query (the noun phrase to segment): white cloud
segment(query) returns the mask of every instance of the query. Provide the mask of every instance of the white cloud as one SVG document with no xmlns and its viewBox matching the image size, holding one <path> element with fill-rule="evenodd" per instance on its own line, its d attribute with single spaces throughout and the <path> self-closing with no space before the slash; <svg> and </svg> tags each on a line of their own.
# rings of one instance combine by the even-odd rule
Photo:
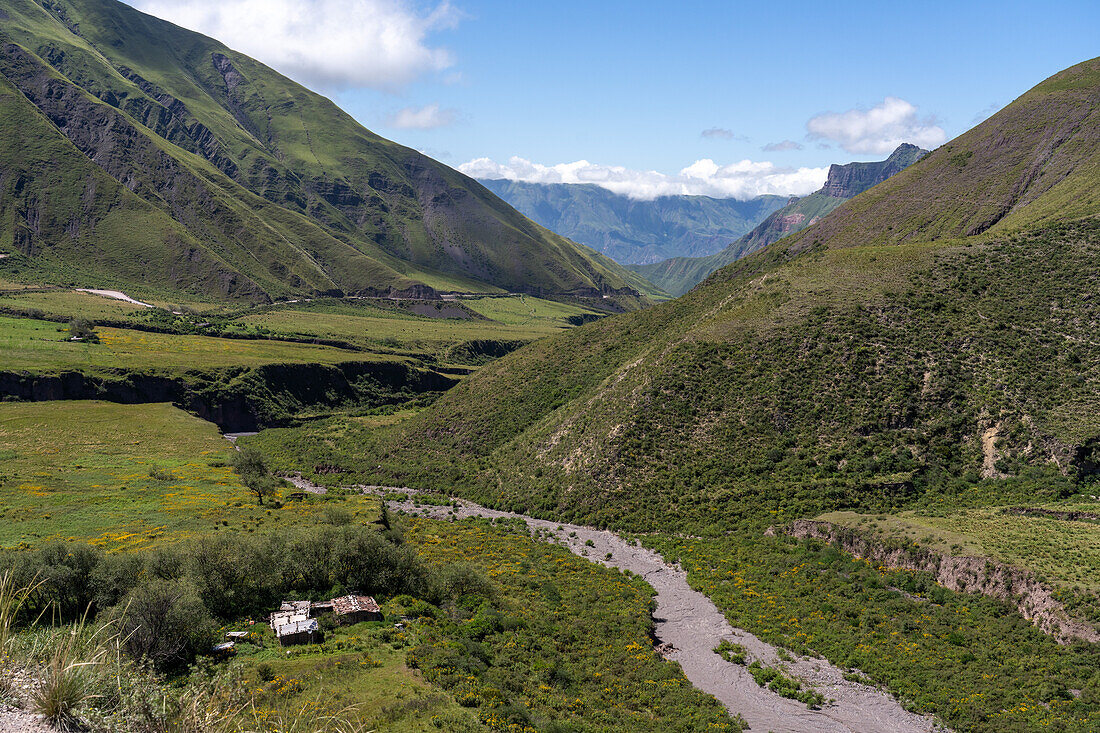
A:
<svg viewBox="0 0 1100 733">
<path fill-rule="evenodd" d="M 548 166 L 513 156 L 505 165 L 488 158 L 479 158 L 460 165 L 458 170 L 475 178 L 494 179 L 502 178 L 535 183 L 591 183 L 634 199 L 648 200 L 667 195 L 705 195 L 720 198 L 746 199 L 765 194 L 790 195 L 804 195 L 819 189 L 826 180 L 828 168 L 780 168 L 769 162 L 742 161 L 727 165 L 720 165 L 709 159 L 699 160 L 673 176 L 653 171 L 639 171 L 623 167 L 594 164 L 584 160 Z"/>
<path fill-rule="evenodd" d="M 806 125 L 810 139 L 834 141 L 851 154 L 877 154 L 890 153 L 902 143 L 911 143 L 927 149 L 935 148 L 945 141 L 946 135 L 943 129 L 935 124 L 934 118 L 918 118 L 916 107 L 905 100 L 894 97 L 886 97 L 882 103 L 868 110 L 854 109 L 841 113 L 826 112 L 810 119 Z"/>
<path fill-rule="evenodd" d="M 400 110 L 389 118 L 389 125 L 394 128 L 428 130 L 448 126 L 454 123 L 457 117 L 457 112 L 452 109 L 442 109 L 436 104 L 430 104 L 423 107 L 407 107 Z"/>
<path fill-rule="evenodd" d="M 791 140 L 784 140 L 777 143 L 770 143 L 763 146 L 762 150 L 769 152 L 779 152 L 795 150 L 802 150 L 803 146 L 801 144 Z"/>
<path fill-rule="evenodd" d="M 747 141 L 747 137 L 740 135 L 736 135 L 731 129 L 714 127 L 704 130 L 700 133 L 702 137 L 709 139 L 719 139 L 730 140 Z"/>
<path fill-rule="evenodd" d="M 332 89 L 366 87 L 394 91 L 426 73 L 441 72 L 455 65 L 452 53 L 431 43 L 429 36 L 435 31 L 455 26 L 460 14 L 445 0 L 427 12 L 416 9 L 412 0 L 128 0 L 134 7 L 177 24 L 214 37 L 234 49 L 251 56 L 300 81 Z"/>
</svg>

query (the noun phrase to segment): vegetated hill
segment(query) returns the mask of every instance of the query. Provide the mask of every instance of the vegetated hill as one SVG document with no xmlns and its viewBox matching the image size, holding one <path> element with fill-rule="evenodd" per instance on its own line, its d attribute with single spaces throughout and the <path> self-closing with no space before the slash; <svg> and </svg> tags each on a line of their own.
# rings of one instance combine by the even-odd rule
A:
<svg viewBox="0 0 1100 733">
<path fill-rule="evenodd" d="M 745 516 L 776 518 L 837 507 L 890 505 L 924 496 L 965 496 L 987 475 L 1005 495 L 1018 490 L 1031 497 L 1061 493 L 1100 471 L 1100 299 L 1100 209 L 1090 191 L 1099 191 L 1100 63 L 1098 58 L 1063 72 L 891 181 L 854 198 L 814 226 L 721 270 L 684 297 L 649 310 L 606 319 L 520 349 L 468 379 L 415 418 L 385 434 L 350 433 L 344 449 L 377 456 L 376 481 L 453 487 L 485 502 L 561 517 L 642 528 L 722 525 Z M 970 231 L 978 217 L 987 222 L 988 192 L 1005 190 L 1004 178 L 1022 170 L 1014 206 L 992 231 L 930 242 L 939 233 Z M 908 235 L 897 212 L 921 210 L 917 233 Z M 1058 164 L 1056 185 L 1042 163 Z M 854 230 L 858 221 L 870 243 L 861 244 Z M 960 150 L 974 151 L 964 165 L 955 157 Z"/>
<path fill-rule="evenodd" d="M 151 17 L 115 0 L 11 0 L 4 5 L 0 39 L 0 213 L 0 248 L 5 275 L 90 285 L 139 285 L 257 301 L 298 293 L 431 294 L 432 290 L 509 291 L 590 297 L 607 307 L 633 305 L 649 284 L 603 256 L 535 225 L 473 180 L 421 154 L 370 133 L 330 101 L 209 38 Z"/>
<path fill-rule="evenodd" d="M 655 263 L 637 266 L 630 268 L 671 294 L 678 296 L 688 291 L 713 272 L 786 236 L 810 226 L 851 198 L 886 180 L 920 159 L 929 152 L 906 143 L 898 147 L 886 160 L 877 162 L 856 162 L 843 165 L 833 164 L 830 168 L 827 181 L 821 189 L 805 197 L 792 199 L 783 207 L 773 213 L 754 229 L 720 251 L 704 257 L 678 257 Z"/>
<path fill-rule="evenodd" d="M 545 184 L 497 179 L 481 179 L 481 183 L 534 221 L 561 235 L 594 248 L 622 264 L 648 264 L 674 257 L 697 257 L 718 252 L 733 239 L 740 237 L 785 203 L 784 197 L 765 195 L 748 200 L 718 199 L 706 196 L 664 196 L 651 200 L 636 200 L 592 184 Z"/>
</svg>

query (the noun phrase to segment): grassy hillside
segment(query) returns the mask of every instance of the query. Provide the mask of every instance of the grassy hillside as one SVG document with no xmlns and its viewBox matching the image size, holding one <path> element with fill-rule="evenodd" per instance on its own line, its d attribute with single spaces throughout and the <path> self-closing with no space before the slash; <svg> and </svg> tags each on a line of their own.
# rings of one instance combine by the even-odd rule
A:
<svg viewBox="0 0 1100 733">
<path fill-rule="evenodd" d="M 717 199 L 705 196 L 663 196 L 649 201 L 635 200 L 593 184 L 541 184 L 497 179 L 480 181 L 488 188 L 531 219 L 559 234 L 592 247 L 623 264 L 647 264 L 674 257 L 699 257 L 719 251 L 731 241 L 745 234 L 768 215 L 785 204 L 783 197 L 767 195 L 744 201 L 733 199 Z"/>
<path fill-rule="evenodd" d="M 790 202 L 770 215 L 755 228 L 720 251 L 701 257 L 676 257 L 663 261 L 631 268 L 674 296 L 683 295 L 713 272 L 784 237 L 814 224 L 849 199 L 880 183 L 919 160 L 927 152 L 913 145 L 903 144 L 885 161 L 831 166 L 826 184 L 819 191 Z"/>
<path fill-rule="evenodd" d="M 335 291 L 363 293 L 500 290 L 592 296 L 615 295 L 605 307 L 634 307 L 633 291 L 650 287 L 609 260 L 533 224 L 474 181 L 418 153 L 369 133 L 331 102 L 212 40 L 143 14 L 122 3 L 70 0 L 44 5 L 18 0 L 6 6 L 0 63 L 0 136 L 7 135 L 5 169 L 18 173 L 4 178 L 4 231 L 0 241 L 8 274 L 98 286 L 139 283 L 221 297 L 260 300 L 284 294 Z"/>
<path fill-rule="evenodd" d="M 890 506 L 929 494 L 955 494 L 987 477 L 1014 491 L 1060 496 L 1094 471 L 1100 427 L 1094 416 L 1100 382 L 1100 353 L 1092 342 L 1100 226 L 1094 217 L 958 239 L 888 245 L 822 241 L 799 254 L 794 251 L 860 210 L 869 221 L 890 221 L 873 206 L 896 207 L 876 186 L 793 240 L 788 239 L 713 275 L 701 288 L 659 308 L 591 324 L 516 352 L 451 391 L 430 409 L 385 435 L 357 434 L 348 437 L 348 447 L 360 440 L 379 456 L 378 480 L 444 485 L 454 481 L 480 500 L 558 515 L 648 527 L 686 521 L 703 526 L 771 510 L 786 516 L 847 506 Z M 927 157 L 904 175 L 913 185 L 895 199 L 921 198 L 924 175 L 941 155 Z M 1096 169 L 1070 165 L 1071 171 L 1048 196 L 1089 185 Z M 995 138 L 1004 120 L 1016 118 L 1015 104 L 960 139 Z M 1081 89 L 1062 73 L 1063 89 L 1051 102 L 1080 100 Z M 1087 80 L 1100 63 L 1093 61 L 1072 71 Z M 1015 220 L 1037 224 L 1029 206 L 1021 206 Z M 1052 205 L 1045 194 L 1031 201 L 1041 213 Z M 976 190 L 993 186 L 982 174 L 970 182 Z M 1026 146 L 1008 137 L 1009 151 Z"/>
<path fill-rule="evenodd" d="M 798 251 L 826 241 L 830 247 L 913 241 L 934 241 L 946 238 L 973 236 L 984 232 L 1001 233 L 1095 215 L 1100 209 L 1100 145 L 1100 110 L 1095 99 L 1100 82 L 1100 62 L 1094 59 L 1060 72 L 1027 92 L 987 121 L 937 149 L 916 164 L 851 203 L 811 232 L 804 232 L 793 247 Z"/>
<path fill-rule="evenodd" d="M 930 712 L 955 731 L 1094 731 L 1100 710 L 1094 642 L 1059 643 L 1026 620 L 1013 600 L 945 589 L 931 572 L 887 569 L 818 540 L 800 541 L 768 529 L 801 517 L 824 517 L 878 534 L 888 550 L 913 547 L 956 555 L 978 551 L 977 567 L 997 559 L 1038 575 L 1073 617 L 1097 623 L 1095 520 L 1005 514 L 1013 506 L 1095 513 L 1100 460 L 1100 347 L 1095 338 L 1100 260 L 1100 209 L 1086 206 L 1096 174 L 1092 148 L 1074 143 L 1096 131 L 1084 125 L 1065 139 L 1069 149 L 1036 147 L 1061 120 L 1018 129 L 1015 104 L 956 141 L 995 140 L 1016 167 L 1016 150 L 1031 149 L 1041 182 L 1044 161 L 1057 161 L 1065 174 L 1055 186 L 1033 191 L 995 226 L 969 236 L 905 235 L 890 218 L 914 200 L 942 232 L 968 226 L 978 208 L 961 193 L 937 201 L 924 188 L 929 180 L 990 192 L 1000 184 L 996 156 L 969 172 L 935 152 L 895 178 L 856 197 L 810 228 L 720 270 L 686 296 L 648 310 L 609 318 L 530 345 L 490 365 L 414 416 L 377 430 L 333 419 L 296 430 L 266 431 L 254 440 L 279 464 L 324 463 L 345 469 L 335 480 L 431 487 L 549 518 L 654 532 L 642 540 L 688 570 L 690 580 L 725 612 L 731 623 L 791 649 L 819 654 L 896 693 L 910 709 Z M 1100 96 L 1099 59 L 1037 87 L 1059 114 L 1093 119 Z M 1055 218 L 1064 191 L 1085 192 Z M 1017 102 L 1037 114 L 1033 91 Z M 887 199 L 879 191 L 911 181 Z M 867 229 L 867 242 L 853 234 L 856 222 Z M 362 468 L 363 453 L 378 467 Z"/>
<path fill-rule="evenodd" d="M 790 516 L 844 506 L 892 506 L 929 493 L 955 495 L 981 480 L 986 458 L 982 436 L 992 429 L 997 467 L 1004 494 L 1059 496 L 1073 487 L 1059 476 L 1083 477 L 1093 464 L 1100 355 L 1090 345 L 1100 226 L 1086 222 L 980 242 L 844 248 L 816 251 L 783 264 L 770 249 L 717 274 L 703 287 L 660 309 L 602 321 L 522 349 L 461 384 L 424 413 L 384 437 L 365 432 L 349 435 L 345 450 L 368 445 L 381 456 L 382 480 L 441 485 L 454 481 L 482 500 L 551 514 L 655 528 L 685 521 L 701 526 L 757 515 L 766 508 Z"/>
</svg>

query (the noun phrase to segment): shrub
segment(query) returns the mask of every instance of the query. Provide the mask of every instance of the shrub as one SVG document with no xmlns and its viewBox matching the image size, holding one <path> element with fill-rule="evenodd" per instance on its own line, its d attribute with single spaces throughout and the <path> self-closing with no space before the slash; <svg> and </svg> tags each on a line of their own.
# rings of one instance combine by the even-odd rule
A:
<svg viewBox="0 0 1100 733">
<path fill-rule="evenodd" d="M 95 343 L 99 343 L 99 337 L 95 330 L 95 325 L 92 321 L 82 318 L 75 318 L 69 324 L 68 329 L 69 339 L 80 339 L 86 342 Z"/>
<path fill-rule="evenodd" d="M 157 670 L 168 673 L 178 672 L 191 663 L 197 655 L 207 650 L 213 642 L 214 623 L 192 584 L 184 580 L 169 581 L 154 579 L 137 586 L 124 605 L 118 609 L 124 648 L 132 658 L 148 660 Z"/>
<path fill-rule="evenodd" d="M 264 456 L 257 450 L 250 446 L 245 446 L 233 454 L 231 461 L 232 468 L 238 473 L 242 483 L 257 497 L 259 505 L 263 505 L 264 496 L 273 496 L 279 483 L 271 473 Z"/>
</svg>

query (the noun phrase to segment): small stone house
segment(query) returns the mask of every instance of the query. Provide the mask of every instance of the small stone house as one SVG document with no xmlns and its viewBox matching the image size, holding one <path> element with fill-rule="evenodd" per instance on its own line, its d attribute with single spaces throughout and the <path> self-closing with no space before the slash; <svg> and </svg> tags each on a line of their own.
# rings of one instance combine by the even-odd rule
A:
<svg viewBox="0 0 1100 733">
<path fill-rule="evenodd" d="M 303 600 L 301 601 L 282 601 L 280 608 L 280 612 L 289 613 L 295 612 L 308 614 L 312 605 L 310 601 Z"/>
<path fill-rule="evenodd" d="M 332 600 L 334 619 L 338 624 L 348 625 L 366 621 L 383 621 L 383 616 L 379 606 L 371 596 L 350 595 Z"/>
<path fill-rule="evenodd" d="M 270 625 L 281 645 L 286 646 L 311 643 L 321 643 L 323 639 L 323 633 L 320 628 L 318 621 L 309 617 L 309 606 L 307 601 L 304 607 L 293 605 L 300 602 L 284 602 L 280 610 L 271 614 Z"/>
</svg>

